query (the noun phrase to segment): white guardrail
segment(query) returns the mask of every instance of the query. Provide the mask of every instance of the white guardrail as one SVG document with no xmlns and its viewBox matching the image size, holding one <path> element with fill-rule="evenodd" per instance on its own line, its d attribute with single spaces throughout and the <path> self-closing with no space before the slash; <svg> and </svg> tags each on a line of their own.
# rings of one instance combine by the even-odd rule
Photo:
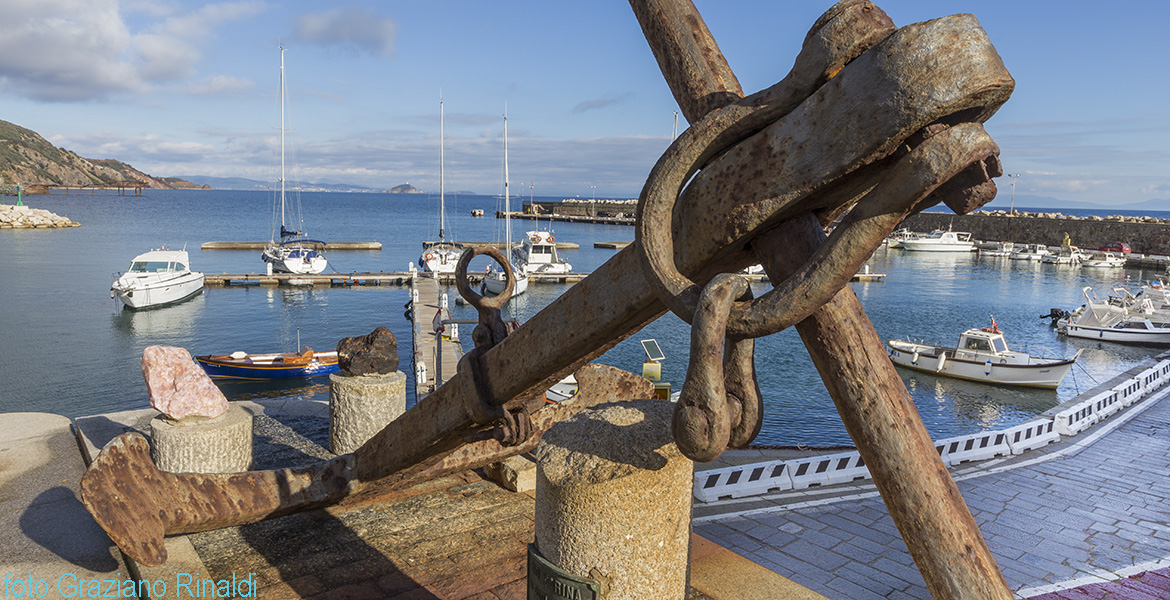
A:
<svg viewBox="0 0 1170 600">
<path fill-rule="evenodd" d="M 1170 382 L 1170 360 L 1165 360 L 1116 385 L 1111 389 L 1077 401 L 1054 413 L 1006 429 L 936 440 L 935 445 L 944 464 L 950 466 L 1002 456 L 1015 455 L 1055 442 L 1062 436 L 1076 435 L 1142 399 Z M 858 452 L 853 451 L 791 460 L 776 460 L 695 472 L 694 477 L 694 497 L 701 502 L 711 502 L 724 497 L 740 498 L 780 491 L 843 483 L 871 477 Z"/>
</svg>

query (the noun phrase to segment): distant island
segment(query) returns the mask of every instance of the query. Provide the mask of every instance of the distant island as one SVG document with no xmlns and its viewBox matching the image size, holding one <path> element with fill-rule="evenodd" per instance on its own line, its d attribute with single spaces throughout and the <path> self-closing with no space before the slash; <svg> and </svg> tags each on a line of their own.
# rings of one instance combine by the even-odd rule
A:
<svg viewBox="0 0 1170 600">
<path fill-rule="evenodd" d="M 423 193 L 422 191 L 414 187 L 410 183 L 405 183 L 386 190 L 386 193 L 395 193 L 416 194 Z"/>
</svg>

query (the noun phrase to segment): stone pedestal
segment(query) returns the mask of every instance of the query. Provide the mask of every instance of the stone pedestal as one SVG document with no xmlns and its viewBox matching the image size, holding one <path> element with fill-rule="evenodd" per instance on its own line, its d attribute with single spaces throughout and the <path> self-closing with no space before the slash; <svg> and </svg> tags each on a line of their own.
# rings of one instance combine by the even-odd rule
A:
<svg viewBox="0 0 1170 600">
<path fill-rule="evenodd" d="M 353 452 L 393 420 L 405 412 L 406 392 L 406 376 L 400 372 L 383 375 L 370 375 L 354 376 L 338 372 L 330 374 L 330 451 L 339 455 Z"/>
<path fill-rule="evenodd" d="M 235 405 L 230 405 L 227 411 L 218 417 L 211 418 L 191 416 L 177 421 L 161 415 L 153 419 L 150 424 L 152 436 L 152 457 L 159 470 L 178 473 L 232 473 L 250 470 L 253 455 L 252 414 Z"/>
<path fill-rule="evenodd" d="M 535 521 L 535 550 L 549 562 L 572 575 L 598 580 L 605 600 L 645 599 L 680 600 L 686 596 L 693 462 L 680 453 L 671 438 L 672 403 L 656 399 L 606 404 L 582 412 L 545 433 L 536 452 L 537 470 Z M 529 598 L 533 598 L 533 577 L 529 577 Z"/>
</svg>

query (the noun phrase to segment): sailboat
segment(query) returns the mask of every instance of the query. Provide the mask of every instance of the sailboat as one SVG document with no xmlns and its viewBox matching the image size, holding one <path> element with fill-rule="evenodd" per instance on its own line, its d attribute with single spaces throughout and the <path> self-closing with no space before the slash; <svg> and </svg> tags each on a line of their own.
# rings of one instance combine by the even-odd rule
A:
<svg viewBox="0 0 1170 600">
<path fill-rule="evenodd" d="M 444 126 L 443 103 L 440 99 L 440 146 L 439 241 L 435 242 L 423 242 L 423 251 L 419 259 L 419 264 L 423 271 L 441 274 L 454 274 L 459 258 L 463 251 L 462 245 L 446 241 L 445 234 L 446 219 L 445 214 L 444 148 Z"/>
<path fill-rule="evenodd" d="M 281 56 L 280 69 L 280 191 L 279 199 L 281 221 L 280 226 L 280 242 L 276 243 L 274 234 L 268 245 L 262 252 L 262 258 L 270 267 L 271 271 L 299 274 L 315 274 L 324 271 L 327 266 L 327 260 L 317 247 L 324 247 L 324 242 L 306 239 L 302 231 L 286 229 L 285 132 L 285 102 L 286 86 L 284 72 L 284 48 L 280 47 Z"/>
<path fill-rule="evenodd" d="M 516 265 L 512 258 L 512 234 L 510 218 L 510 202 L 507 145 L 507 118 L 505 114 L 503 135 L 504 145 L 504 203 L 506 248 L 505 255 L 509 261 L 516 279 L 512 292 L 512 296 L 518 296 L 526 291 L 528 283 L 528 275 Z M 503 292 L 507 284 L 507 273 L 502 269 L 492 271 L 485 275 L 483 284 L 486 291 L 497 295 Z"/>
</svg>

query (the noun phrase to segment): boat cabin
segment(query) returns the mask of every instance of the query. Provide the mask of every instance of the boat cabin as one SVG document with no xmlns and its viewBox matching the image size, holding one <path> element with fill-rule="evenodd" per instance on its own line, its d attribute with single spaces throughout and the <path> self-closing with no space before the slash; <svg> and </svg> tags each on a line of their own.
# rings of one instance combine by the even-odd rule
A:
<svg viewBox="0 0 1170 600">
<path fill-rule="evenodd" d="M 571 270 L 571 266 L 558 256 L 555 238 L 550 231 L 528 231 L 522 245 L 514 250 L 517 260 L 523 267 L 525 273 L 566 273 Z"/>
<path fill-rule="evenodd" d="M 996 354 L 1009 352 L 1003 333 L 991 328 L 983 328 L 981 329 L 969 329 L 961 334 L 957 350 L 964 350 Z"/>
</svg>

